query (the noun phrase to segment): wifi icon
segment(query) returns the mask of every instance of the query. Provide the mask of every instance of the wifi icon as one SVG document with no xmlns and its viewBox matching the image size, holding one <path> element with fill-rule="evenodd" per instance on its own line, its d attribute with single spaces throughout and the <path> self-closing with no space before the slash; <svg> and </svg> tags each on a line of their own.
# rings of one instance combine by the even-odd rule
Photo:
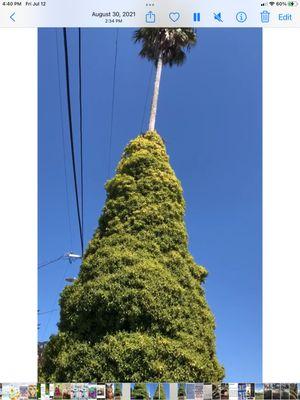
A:
<svg viewBox="0 0 300 400">
<path fill-rule="evenodd" d="M 268 3 L 272 6 L 274 6 L 275 2 L 273 1 L 272 1 Z"/>
</svg>

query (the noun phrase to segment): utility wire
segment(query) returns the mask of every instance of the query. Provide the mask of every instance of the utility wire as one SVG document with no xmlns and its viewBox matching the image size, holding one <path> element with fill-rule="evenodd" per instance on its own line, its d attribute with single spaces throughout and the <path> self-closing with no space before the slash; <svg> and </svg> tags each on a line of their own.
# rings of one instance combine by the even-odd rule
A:
<svg viewBox="0 0 300 400">
<path fill-rule="evenodd" d="M 64 171 L 65 182 L 66 194 L 66 203 L 68 220 L 68 224 L 70 239 L 70 246 L 71 250 L 73 248 L 72 231 L 71 225 L 70 206 L 70 199 L 68 181 L 67 175 L 66 158 L 66 148 L 63 118 L 62 96 L 61 79 L 60 66 L 59 59 L 58 30 L 56 30 L 56 41 L 57 59 L 58 81 L 60 112 L 61 131 L 63 151 Z"/>
<path fill-rule="evenodd" d="M 68 50 L 67 37 L 67 33 L 66 28 L 63 28 L 64 40 L 65 64 L 66 74 L 67 94 L 68 112 L 69 128 L 71 148 L 72 160 L 73 177 L 75 189 L 77 216 L 79 229 L 81 246 L 81 253 L 83 256 L 83 241 L 82 226 L 80 214 L 79 200 L 78 191 L 77 177 L 76 168 L 75 158 L 74 141 L 73 129 L 72 118 L 72 110 L 71 103 L 70 88 L 69 65 Z"/>
<path fill-rule="evenodd" d="M 111 111 L 110 126 L 109 147 L 108 168 L 108 180 L 110 176 L 111 162 L 112 141 L 113 131 L 114 116 L 115 100 L 115 96 L 116 76 L 116 71 L 118 55 L 118 47 L 119 29 L 117 28 L 116 30 L 115 47 L 114 65 L 113 70 L 113 74 L 112 95 Z"/>
<path fill-rule="evenodd" d="M 64 272 L 62 276 L 62 278 L 59 282 L 59 286 L 57 288 L 56 292 L 58 292 L 60 290 L 65 278 L 67 272 L 68 266 L 68 264 L 67 264 L 64 270 Z M 53 312 L 49 313 L 49 316 L 45 325 L 45 329 L 43 331 L 43 335 L 45 335 L 46 334 L 51 320 L 52 320 Z M 55 310 L 54 309 L 55 304 L 57 304 L 57 299 L 55 298 L 52 304 L 51 310 Z"/>
<path fill-rule="evenodd" d="M 78 54 L 79 60 L 78 58 L 79 66 L 79 94 L 80 116 L 80 167 L 81 187 L 81 222 L 82 240 L 84 243 L 84 189 L 83 166 L 83 113 L 82 90 L 82 47 L 81 28 L 78 28 L 78 50 L 79 48 Z"/>
<path fill-rule="evenodd" d="M 69 260 L 70 265 L 72 262 L 82 258 L 82 256 L 75 254 L 72 252 L 68 252 L 63 255 L 55 259 L 45 263 L 38 266 L 38 269 L 40 269 L 63 259 Z"/>
<path fill-rule="evenodd" d="M 59 261 L 65 257 L 65 255 L 63 255 L 57 258 L 47 262 L 38 266 L 38 269 L 41 269 L 49 265 Z"/>
<path fill-rule="evenodd" d="M 42 312 L 38 312 L 38 316 L 49 314 L 54 312 L 58 311 L 58 308 L 54 309 L 48 311 Z"/>
</svg>

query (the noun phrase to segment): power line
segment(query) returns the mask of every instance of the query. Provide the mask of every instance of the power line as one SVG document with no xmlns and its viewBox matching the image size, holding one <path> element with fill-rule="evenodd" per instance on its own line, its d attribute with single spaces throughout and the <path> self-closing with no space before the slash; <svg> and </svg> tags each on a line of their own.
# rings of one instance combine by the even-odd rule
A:
<svg viewBox="0 0 300 400">
<path fill-rule="evenodd" d="M 45 267 L 49 265 L 59 261 L 63 259 L 64 259 L 68 260 L 70 264 L 77 260 L 82 258 L 82 256 L 80 255 L 78 255 L 72 252 L 68 252 L 57 258 L 45 263 L 38 266 L 38 269 L 40 269 Z"/>
<path fill-rule="evenodd" d="M 75 158 L 74 141 L 73 131 L 72 118 L 72 110 L 71 103 L 70 88 L 69 65 L 68 52 L 67 37 L 67 33 L 66 28 L 63 28 L 64 40 L 65 64 L 66 74 L 67 94 L 68 112 L 69 128 L 71 148 L 72 160 L 73 177 L 75 189 L 76 202 L 77 216 L 79 228 L 81 247 L 81 253 L 83 256 L 83 241 L 82 226 L 80 214 L 79 202 L 78 189 L 77 178 Z"/>
<path fill-rule="evenodd" d="M 43 335 L 45 335 L 47 333 L 48 327 L 50 323 L 51 319 L 52 321 L 53 312 L 51 312 L 50 311 L 49 316 L 45 325 L 45 329 L 43 331 Z M 61 286 L 64 281 L 68 267 L 68 264 L 67 264 L 64 270 L 64 272 L 62 276 L 62 278 L 59 282 L 59 286 L 57 287 L 57 291 L 59 291 L 61 287 Z M 53 310 L 55 305 L 57 301 L 57 299 L 55 299 L 52 304 L 51 310 Z"/>
<path fill-rule="evenodd" d="M 59 57 L 58 34 L 58 30 L 56 30 L 56 39 L 57 61 L 58 77 L 59 95 L 60 111 L 61 133 L 63 150 L 64 172 L 65 181 L 66 195 L 66 201 L 68 221 L 68 225 L 70 238 L 70 248 L 73 248 L 72 231 L 71 225 L 70 206 L 70 199 L 68 181 L 67 175 L 66 158 L 66 148 L 64 131 L 63 116 L 62 98 L 61 79 L 60 68 Z"/>
<path fill-rule="evenodd" d="M 59 261 L 65 257 L 65 254 L 57 258 L 47 262 L 38 266 L 38 269 L 41 269 L 49 265 Z"/>
<path fill-rule="evenodd" d="M 58 308 L 54 309 L 48 311 L 42 312 L 38 312 L 38 314 L 39 316 L 48 314 L 58 311 Z"/>
<path fill-rule="evenodd" d="M 62 259 L 68 259 L 70 264 L 74 261 L 79 259 L 82 258 L 82 257 L 71 252 L 67 253 L 60 257 L 56 259 L 42 265 L 41 267 L 45 266 L 58 261 Z M 39 315 L 50 314 L 46 323 L 45 326 L 43 333 L 45 335 L 46 333 L 54 312 L 59 310 L 58 308 L 54 309 L 54 307 L 57 301 L 57 299 L 55 298 L 49 311 L 41 312 L 37 311 Z M 57 287 L 57 291 L 59 291 L 66 276 L 67 270 L 69 265 L 67 264 L 64 270 L 61 281 L 59 282 L 59 286 Z"/>
<path fill-rule="evenodd" d="M 114 113 L 115 103 L 115 92 L 116 76 L 116 72 L 118 53 L 118 47 L 119 29 L 116 29 L 115 48 L 114 64 L 113 73 L 112 97 L 111 110 L 110 126 L 109 147 L 108 169 L 108 178 L 110 177 L 111 161 L 112 140 L 113 132 Z"/>
<path fill-rule="evenodd" d="M 78 31 L 79 36 L 78 39 L 78 45 L 79 49 L 78 54 L 79 60 L 79 94 L 80 116 L 80 166 L 81 186 L 81 227 L 83 242 L 84 240 L 84 190 L 83 167 L 83 121 L 82 88 L 82 45 L 81 32 L 81 28 L 79 28 Z"/>
</svg>

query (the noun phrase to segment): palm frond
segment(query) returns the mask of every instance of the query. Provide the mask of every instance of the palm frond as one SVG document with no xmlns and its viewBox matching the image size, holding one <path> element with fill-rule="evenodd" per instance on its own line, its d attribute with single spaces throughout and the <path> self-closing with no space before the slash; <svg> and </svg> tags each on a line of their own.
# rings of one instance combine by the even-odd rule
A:
<svg viewBox="0 0 300 400">
<path fill-rule="evenodd" d="M 141 43 L 142 47 L 140 51 L 140 56 L 154 62 L 156 64 L 159 57 L 161 57 L 164 65 L 168 64 L 170 66 L 183 64 L 186 58 L 186 53 L 196 44 L 197 38 L 195 30 L 191 28 L 142 28 L 135 31 L 133 37 L 135 43 Z"/>
</svg>

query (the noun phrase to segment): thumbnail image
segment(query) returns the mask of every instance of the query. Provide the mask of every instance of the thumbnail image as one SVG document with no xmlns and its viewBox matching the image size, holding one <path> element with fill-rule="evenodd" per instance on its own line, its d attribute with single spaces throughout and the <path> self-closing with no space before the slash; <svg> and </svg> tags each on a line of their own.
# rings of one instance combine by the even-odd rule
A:
<svg viewBox="0 0 300 400">
<path fill-rule="evenodd" d="M 45 400 L 53 400 L 53 396 L 54 392 L 51 397 L 50 392 L 50 390 L 51 384 L 47 383 L 45 385 Z"/>
<path fill-rule="evenodd" d="M 77 383 L 72 383 L 71 388 L 71 400 L 79 399 L 79 384 Z"/>
<path fill-rule="evenodd" d="M 246 396 L 247 400 L 251 400 L 255 399 L 255 384 L 253 383 L 247 383 L 246 386 Z"/>
<path fill-rule="evenodd" d="M 283 382 L 280 386 L 281 394 L 281 400 L 288 400 L 290 397 L 290 388 L 289 384 L 285 383 L 284 385 Z"/>
<path fill-rule="evenodd" d="M 104 384 L 97 384 L 97 399 L 105 399 L 106 397 L 106 385 Z"/>
<path fill-rule="evenodd" d="M 297 385 L 298 393 L 298 397 L 297 395 L 298 399 L 299 400 L 300 400 L 300 383 L 298 383 Z"/>
<path fill-rule="evenodd" d="M 150 400 L 150 397 L 147 388 L 147 384 L 145 383 L 136 383 L 131 385 L 131 400 Z"/>
<path fill-rule="evenodd" d="M 88 400 L 89 396 L 89 383 L 83 383 L 81 387 L 82 389 L 82 399 L 87 400 Z M 106 398 L 109 399 L 107 398 L 111 399 L 111 397 L 107 397 L 107 392 L 106 394 Z M 109 386 L 112 384 L 106 384 Z"/>
<path fill-rule="evenodd" d="M 46 384 L 42 384 L 38 385 L 40 386 L 40 396 L 41 400 L 46 400 Z M 47 396 L 47 400 L 49 400 L 49 387 L 48 389 Z"/>
<path fill-rule="evenodd" d="M 37 395 L 37 385 L 35 384 L 29 384 L 28 387 L 28 398 L 31 399 L 36 399 Z"/>
<path fill-rule="evenodd" d="M 280 385 L 279 383 L 275 383 L 273 384 L 272 385 L 272 392 L 273 400 L 280 400 Z"/>
<path fill-rule="evenodd" d="M 204 398 L 204 388 L 203 383 L 195 383 L 195 400 L 203 400 Z"/>
<path fill-rule="evenodd" d="M 169 384 L 165 383 L 154 383 L 150 384 L 147 384 L 147 390 L 150 398 L 154 400 L 169 400 L 170 398 L 170 389 Z"/>
<path fill-rule="evenodd" d="M 154 383 L 150 384 L 147 384 L 147 388 L 149 396 L 154 400 L 169 400 L 170 398 L 170 391 L 169 384 L 163 383 Z"/>
<path fill-rule="evenodd" d="M 50 395 L 50 388 L 51 384 L 47 383 L 43 386 L 45 386 L 43 390 L 45 394 L 45 400 L 52 400 L 53 398 L 53 393 L 51 397 Z M 41 389 L 42 391 L 42 388 Z"/>
<path fill-rule="evenodd" d="M 267 400 L 272 400 L 272 384 L 264 384 L 264 399 Z"/>
<path fill-rule="evenodd" d="M 107 377 L 113 382 L 177 381 L 182 376 L 187 384 L 194 382 L 221 382 L 247 373 L 244 365 L 252 364 L 256 378 L 261 378 L 261 273 L 262 143 L 261 30 L 230 29 L 146 28 L 113 29 L 63 28 L 39 29 L 38 75 L 39 93 L 39 239 L 39 322 L 44 329 L 39 329 L 39 381 L 65 382 L 65 377 L 81 376 L 82 381 L 92 383 Z M 229 290 L 233 272 L 238 282 L 248 276 L 247 285 L 251 290 Z M 244 314 L 253 315 L 253 321 L 238 341 L 236 336 L 244 327 Z M 83 386 L 82 399 L 95 399 L 96 392 Z M 215 400 L 221 400 L 221 386 L 214 385 L 211 396 Z M 105 399 L 114 398 L 114 385 L 106 385 Z M 187 400 L 195 396 L 193 385 L 185 387 Z M 65 399 L 60 385 L 54 393 L 55 400 Z M 210 309 L 205 292 L 207 282 L 214 312 Z M 238 304 L 243 313 L 233 315 L 231 304 Z M 234 354 L 228 343 L 228 335 L 232 335 L 236 348 Z M 66 274 L 64 266 L 73 262 L 72 277 Z M 220 231 L 220 220 L 226 235 L 215 234 L 213 239 L 207 234 Z M 214 320 L 226 321 L 216 332 Z M 57 288 L 47 282 L 58 280 L 64 283 Z M 243 90 L 231 90 L 242 85 Z M 215 254 L 225 255 L 217 260 Z"/>
<path fill-rule="evenodd" d="M 97 384 L 90 384 L 89 387 L 89 391 L 88 396 L 89 400 L 93 400 L 97 399 Z"/>
<path fill-rule="evenodd" d="M 5 383 L 3 383 L 2 386 L 2 399 L 4 400 L 8 400 L 9 398 L 9 385 Z"/>
<path fill-rule="evenodd" d="M 53 383 L 49 383 L 49 396 L 51 400 L 54 399 L 55 385 Z"/>
<path fill-rule="evenodd" d="M 221 400 L 229 400 L 229 384 L 226 383 L 222 383 L 221 386 Z"/>
<path fill-rule="evenodd" d="M 229 383 L 229 399 L 232 400 L 238 400 L 238 383 Z"/>
<path fill-rule="evenodd" d="M 0 383 L 0 400 L 2 400 L 2 383 Z"/>
<path fill-rule="evenodd" d="M 109 400 L 113 400 L 114 396 L 114 390 L 113 383 L 107 383 L 106 386 L 106 399 Z"/>
<path fill-rule="evenodd" d="M 117 400 L 121 400 L 122 398 L 123 392 L 122 388 L 122 384 L 120 383 L 116 383 L 114 386 L 114 399 Z"/>
<path fill-rule="evenodd" d="M 212 400 L 212 385 L 210 384 L 204 384 L 204 400 Z"/>
<path fill-rule="evenodd" d="M 34 398 L 38 399 L 41 399 L 41 386 L 38 382 L 36 385 L 36 397 Z"/>
<path fill-rule="evenodd" d="M 62 385 L 61 383 L 57 383 L 55 384 L 54 393 L 54 399 L 57 400 L 62 400 Z"/>
<path fill-rule="evenodd" d="M 246 384 L 244 383 L 239 383 L 238 386 L 238 400 L 246 400 Z"/>
<path fill-rule="evenodd" d="M 255 384 L 255 400 L 263 400 L 264 398 L 264 385 L 262 384 Z"/>
<path fill-rule="evenodd" d="M 21 385 L 19 386 L 20 396 L 20 400 L 27 400 L 29 398 L 29 394 L 28 385 Z"/>
<path fill-rule="evenodd" d="M 186 390 L 185 386 L 187 386 L 183 383 L 179 383 L 178 386 L 178 400 L 185 400 L 186 398 Z"/>
<path fill-rule="evenodd" d="M 219 384 L 213 384 L 212 387 L 212 396 L 213 400 L 220 400 L 221 394 L 221 385 Z"/>
<path fill-rule="evenodd" d="M 136 383 L 131 385 L 131 391 L 130 396 L 132 400 L 169 400 L 170 396 L 169 389 L 169 384 L 161 383 Z M 178 384 L 178 399 L 182 400 L 186 400 L 188 391 L 187 384 Z"/>
<path fill-rule="evenodd" d="M 81 383 L 73 383 L 71 386 L 71 399 L 77 400 L 81 400 L 83 397 L 83 384 Z"/>
<path fill-rule="evenodd" d="M 67 400 L 71 399 L 71 383 L 63 383 L 61 388 L 62 392 L 62 398 L 63 400 Z"/>
<path fill-rule="evenodd" d="M 295 383 L 290 383 L 290 400 L 297 400 L 297 384 Z"/>
<path fill-rule="evenodd" d="M 8 383 L 3 383 L 2 386 L 2 399 L 5 400 L 19 400 L 20 395 L 19 386 L 18 384 Z"/>
<path fill-rule="evenodd" d="M 195 398 L 195 384 L 193 383 L 187 383 L 186 386 L 186 400 L 194 400 Z"/>
</svg>

